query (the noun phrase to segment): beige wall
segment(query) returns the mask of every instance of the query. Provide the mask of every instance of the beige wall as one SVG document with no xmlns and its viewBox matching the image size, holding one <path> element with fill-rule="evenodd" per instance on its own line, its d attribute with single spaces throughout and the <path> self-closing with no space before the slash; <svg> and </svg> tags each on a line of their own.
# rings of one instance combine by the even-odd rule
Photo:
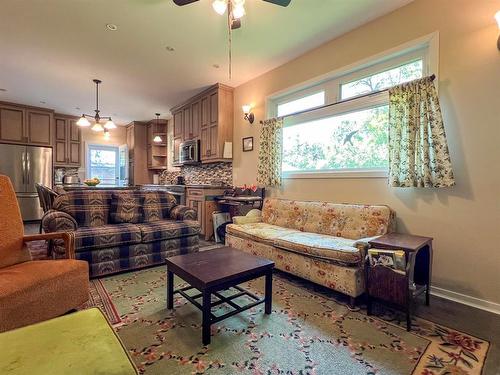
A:
<svg viewBox="0 0 500 375">
<path fill-rule="evenodd" d="M 431 33 L 440 31 L 440 56 L 439 79 L 440 97 L 457 186 L 450 189 L 400 189 L 388 187 L 385 179 L 332 179 L 286 180 L 283 189 L 270 191 L 271 195 L 295 199 L 388 204 L 397 211 L 399 231 L 431 236 L 435 239 L 433 286 L 500 304 L 500 205 L 499 157 L 500 93 L 500 52 L 495 48 L 499 31 L 492 16 L 500 9 L 498 0 L 417 0 L 412 3 L 323 45 L 278 68 L 240 86 L 235 89 L 234 168 L 234 184 L 255 183 L 258 150 L 259 120 L 264 118 L 266 96 Z M 255 106 L 256 123 L 250 125 L 242 119 L 241 104 L 252 102 Z M 256 145 L 254 152 L 241 152 L 241 138 L 253 135 Z"/>
</svg>

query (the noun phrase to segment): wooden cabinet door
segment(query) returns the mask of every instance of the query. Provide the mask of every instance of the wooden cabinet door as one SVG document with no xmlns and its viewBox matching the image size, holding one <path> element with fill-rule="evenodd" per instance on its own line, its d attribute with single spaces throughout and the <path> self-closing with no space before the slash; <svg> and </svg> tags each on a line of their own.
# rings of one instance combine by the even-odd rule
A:
<svg viewBox="0 0 500 375">
<path fill-rule="evenodd" d="M 66 119 L 60 118 L 55 118 L 55 128 L 54 161 L 55 164 L 66 164 L 67 160 L 68 150 L 67 151 L 68 144 L 67 139 L 68 141 L 68 128 Z"/>
<path fill-rule="evenodd" d="M 204 217 L 204 202 L 203 200 L 193 199 L 188 198 L 186 203 L 188 207 L 189 207 L 197 211 L 197 221 L 200 226 L 201 230 L 200 234 L 204 234 L 205 232 Z"/>
<path fill-rule="evenodd" d="M 190 134 L 191 139 L 199 138 L 200 134 L 201 122 L 201 101 L 195 101 L 191 106 L 191 136 Z"/>
<path fill-rule="evenodd" d="M 212 126 L 218 123 L 218 92 L 216 91 L 209 95 L 210 107 L 210 125 Z"/>
<path fill-rule="evenodd" d="M 209 148 L 210 141 L 209 134 L 209 129 L 210 128 L 206 127 L 201 129 L 200 134 L 200 144 L 201 150 L 200 156 L 202 161 L 208 159 L 210 155 L 208 152 Z"/>
<path fill-rule="evenodd" d="M 173 159 L 174 164 L 179 162 L 179 157 L 180 143 L 182 142 L 182 138 L 180 137 L 175 137 L 173 140 L 173 150 L 174 154 Z"/>
<path fill-rule="evenodd" d="M 201 128 L 209 127 L 210 123 L 210 96 L 208 95 L 201 98 L 201 105 L 200 103 L 201 109 L 201 115 L 200 113 L 201 119 Z"/>
<path fill-rule="evenodd" d="M 219 157 L 218 140 L 218 126 L 216 125 L 214 126 L 210 126 L 209 129 L 209 148 L 208 152 L 209 154 L 209 158 L 211 159 Z"/>
<path fill-rule="evenodd" d="M 183 122 L 184 136 L 184 140 L 188 140 L 192 139 L 191 114 L 191 108 L 192 107 L 188 106 L 183 109 Z"/>
<path fill-rule="evenodd" d="M 3 105 L 0 108 L 0 141 L 6 142 L 17 143 L 27 143 L 27 138 L 25 128 L 25 118 L 26 114 L 24 109 L 20 107 Z"/>
<path fill-rule="evenodd" d="M 174 137 L 182 137 L 183 135 L 183 114 L 182 110 L 179 111 L 173 114 L 174 130 Z"/>
<path fill-rule="evenodd" d="M 81 166 L 81 128 L 76 124 L 77 120 L 73 119 L 68 119 L 67 124 L 69 130 L 68 145 L 68 163 L 73 166 Z"/>
<path fill-rule="evenodd" d="M 53 115 L 49 112 L 45 112 L 33 110 L 27 110 L 27 121 L 28 139 L 28 143 L 32 144 L 50 146 L 51 144 L 51 128 Z"/>
</svg>

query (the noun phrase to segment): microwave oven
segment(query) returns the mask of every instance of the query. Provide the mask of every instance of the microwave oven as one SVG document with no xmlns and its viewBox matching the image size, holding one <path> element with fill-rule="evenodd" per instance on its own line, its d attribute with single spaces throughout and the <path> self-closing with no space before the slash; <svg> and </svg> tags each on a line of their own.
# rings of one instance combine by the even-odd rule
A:
<svg viewBox="0 0 500 375">
<path fill-rule="evenodd" d="M 189 140 L 180 144 L 179 149 L 179 160 L 180 164 L 196 164 L 200 162 L 200 140 Z"/>
</svg>

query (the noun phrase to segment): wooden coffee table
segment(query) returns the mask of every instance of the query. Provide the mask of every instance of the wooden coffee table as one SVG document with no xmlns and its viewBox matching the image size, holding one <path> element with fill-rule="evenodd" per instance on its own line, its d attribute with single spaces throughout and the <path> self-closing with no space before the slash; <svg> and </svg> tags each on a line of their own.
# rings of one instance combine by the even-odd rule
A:
<svg viewBox="0 0 500 375">
<path fill-rule="evenodd" d="M 210 329 L 211 325 L 260 304 L 265 302 L 265 314 L 271 314 L 272 306 L 272 273 L 274 266 L 273 261 L 258 257 L 230 247 L 224 247 L 213 250 L 171 257 L 166 259 L 167 269 L 167 309 L 173 309 L 173 297 L 177 292 L 202 311 L 202 341 L 204 345 L 210 344 Z M 265 275 L 265 297 L 261 298 L 237 285 L 242 283 Z M 235 309 L 223 315 L 217 316 L 212 314 L 211 308 L 225 303 Z M 174 291 L 174 274 L 178 276 L 191 285 Z M 243 296 L 247 296 L 254 301 L 242 307 L 232 300 Z M 218 292 L 234 287 L 238 292 L 230 296 L 224 296 Z M 197 289 L 200 293 L 189 296 L 186 291 Z M 212 294 L 216 297 L 218 301 L 212 302 Z M 196 300 L 203 299 L 201 304 Z"/>
</svg>

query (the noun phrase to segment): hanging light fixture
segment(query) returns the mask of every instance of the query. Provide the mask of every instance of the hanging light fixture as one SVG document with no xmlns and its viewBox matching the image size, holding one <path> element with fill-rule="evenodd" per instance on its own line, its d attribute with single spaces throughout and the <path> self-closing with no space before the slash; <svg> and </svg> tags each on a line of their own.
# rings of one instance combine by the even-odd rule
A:
<svg viewBox="0 0 500 375">
<path fill-rule="evenodd" d="M 104 137 L 107 141 L 110 137 L 109 130 L 117 128 L 111 117 L 107 116 L 100 116 L 99 103 L 99 85 L 103 82 L 97 78 L 92 81 L 96 84 L 96 109 L 94 110 L 95 114 L 94 116 L 85 114 L 83 114 L 77 122 L 77 126 L 86 127 L 91 126 L 89 119 L 93 119 L 94 123 L 90 129 L 96 132 L 104 132 Z M 103 127 L 101 120 L 107 120 Z"/>
<path fill-rule="evenodd" d="M 154 137 L 153 142 L 158 143 L 162 143 L 163 141 L 159 134 L 158 133 L 158 129 L 159 119 L 160 113 L 156 113 L 156 120 L 155 131 L 156 135 Z"/>
</svg>

